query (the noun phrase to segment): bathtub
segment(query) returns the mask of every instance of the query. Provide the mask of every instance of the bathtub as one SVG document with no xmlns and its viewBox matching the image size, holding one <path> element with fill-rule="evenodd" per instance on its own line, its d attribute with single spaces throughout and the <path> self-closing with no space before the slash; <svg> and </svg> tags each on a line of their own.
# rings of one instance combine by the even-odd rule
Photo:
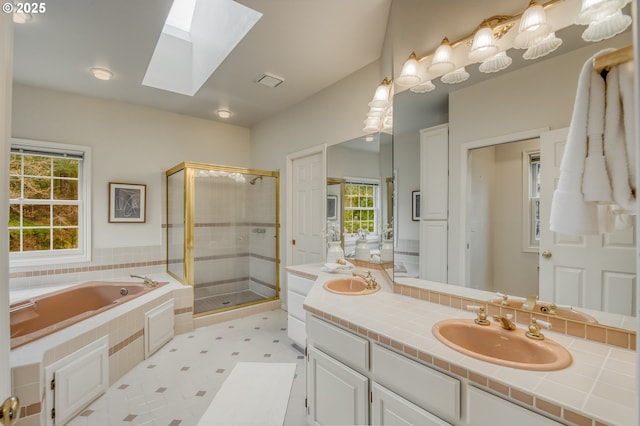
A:
<svg viewBox="0 0 640 426">
<path fill-rule="evenodd" d="M 70 326 L 80 321 L 119 305 L 146 293 L 167 283 L 163 282 L 154 287 L 138 282 L 92 281 L 82 284 L 14 303 L 10 305 L 10 327 L 11 349 L 15 348 Z"/>
</svg>

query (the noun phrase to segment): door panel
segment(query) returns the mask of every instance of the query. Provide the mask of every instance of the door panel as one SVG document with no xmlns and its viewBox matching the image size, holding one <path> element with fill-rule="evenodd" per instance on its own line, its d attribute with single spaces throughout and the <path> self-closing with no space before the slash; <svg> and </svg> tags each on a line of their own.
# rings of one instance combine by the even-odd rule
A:
<svg viewBox="0 0 640 426">
<path fill-rule="evenodd" d="M 323 167 L 323 156 L 321 152 L 293 160 L 292 173 L 292 204 L 293 208 L 292 227 L 293 232 L 292 239 L 292 258 L 293 264 L 302 264 L 318 262 L 324 260 L 324 210 L 323 205 L 325 182 L 325 175 Z"/>
<path fill-rule="evenodd" d="M 551 206 L 551 200 L 559 178 L 561 161 L 569 129 L 561 129 L 542 134 L 541 139 L 541 230 L 540 252 L 548 254 L 540 256 L 540 276 L 539 289 L 540 299 L 553 301 L 558 304 L 577 306 L 627 315 L 632 315 L 635 311 L 635 288 L 636 284 L 635 257 L 636 235 L 634 222 L 629 228 L 617 229 L 611 233 L 602 235 L 574 236 L 556 233 L 549 231 L 549 221 Z"/>
</svg>

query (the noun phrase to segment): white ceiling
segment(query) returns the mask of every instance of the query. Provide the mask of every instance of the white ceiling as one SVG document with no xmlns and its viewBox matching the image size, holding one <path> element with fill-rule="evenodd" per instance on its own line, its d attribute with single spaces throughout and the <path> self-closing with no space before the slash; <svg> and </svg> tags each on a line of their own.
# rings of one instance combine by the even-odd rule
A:
<svg viewBox="0 0 640 426">
<path fill-rule="evenodd" d="M 14 81 L 25 84 L 153 107 L 192 116 L 221 121 L 248 127 L 287 109 L 378 59 L 382 50 L 391 0 L 241 0 L 237 1 L 264 15 L 194 97 L 182 95 L 140 85 L 173 0 L 57 0 L 47 3 L 47 10 L 27 24 L 14 26 Z M 285 82 L 275 89 L 256 84 L 254 80 L 266 71 L 285 78 Z M 105 67 L 113 71 L 114 79 L 107 82 L 95 80 L 89 72 L 90 67 Z M 212 113 L 219 108 L 232 110 L 233 116 L 227 120 L 219 119 Z"/>
</svg>

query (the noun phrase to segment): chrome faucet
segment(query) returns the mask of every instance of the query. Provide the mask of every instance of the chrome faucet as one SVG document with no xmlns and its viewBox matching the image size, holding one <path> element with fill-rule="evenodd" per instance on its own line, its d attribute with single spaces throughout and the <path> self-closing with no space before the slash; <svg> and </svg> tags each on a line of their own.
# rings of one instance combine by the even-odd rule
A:
<svg viewBox="0 0 640 426">
<path fill-rule="evenodd" d="M 135 278 L 139 278 L 143 280 L 144 284 L 146 284 L 152 287 L 154 287 L 158 285 L 158 282 L 155 280 L 145 276 L 134 275 L 130 275 L 130 277 Z"/>
<path fill-rule="evenodd" d="M 493 317 L 494 321 L 499 322 L 503 329 L 509 330 L 513 330 L 517 329 L 515 324 L 512 320 L 512 316 L 509 314 L 505 315 L 507 316 L 495 315 Z"/>
<path fill-rule="evenodd" d="M 366 275 L 354 272 L 352 274 L 353 276 L 363 278 L 367 285 L 367 289 L 373 289 L 377 288 L 377 283 L 375 279 L 376 278 L 372 276 L 371 271 L 367 271 Z"/>
</svg>

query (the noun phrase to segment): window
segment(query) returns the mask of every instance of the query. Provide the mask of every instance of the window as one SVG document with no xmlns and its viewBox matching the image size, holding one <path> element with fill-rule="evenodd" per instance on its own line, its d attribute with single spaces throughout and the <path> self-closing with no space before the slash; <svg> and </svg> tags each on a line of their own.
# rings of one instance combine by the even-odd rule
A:
<svg viewBox="0 0 640 426">
<path fill-rule="evenodd" d="M 356 234 L 360 228 L 371 234 L 377 234 L 378 229 L 379 193 L 379 184 L 371 182 L 357 182 L 348 180 L 345 184 L 344 205 L 345 214 L 344 223 L 346 234 Z"/>
<path fill-rule="evenodd" d="M 14 139 L 11 144 L 9 183 L 9 246 L 11 266 L 21 266 L 37 264 L 62 263 L 90 260 L 89 205 L 88 195 L 89 181 L 89 149 L 85 147 Z"/>
<path fill-rule="evenodd" d="M 523 231 L 524 241 L 524 251 L 537 251 L 540 241 L 540 178 L 541 164 L 539 152 L 524 152 L 524 182 L 526 185 L 524 192 L 524 203 L 525 205 L 523 221 L 524 227 Z"/>
</svg>

